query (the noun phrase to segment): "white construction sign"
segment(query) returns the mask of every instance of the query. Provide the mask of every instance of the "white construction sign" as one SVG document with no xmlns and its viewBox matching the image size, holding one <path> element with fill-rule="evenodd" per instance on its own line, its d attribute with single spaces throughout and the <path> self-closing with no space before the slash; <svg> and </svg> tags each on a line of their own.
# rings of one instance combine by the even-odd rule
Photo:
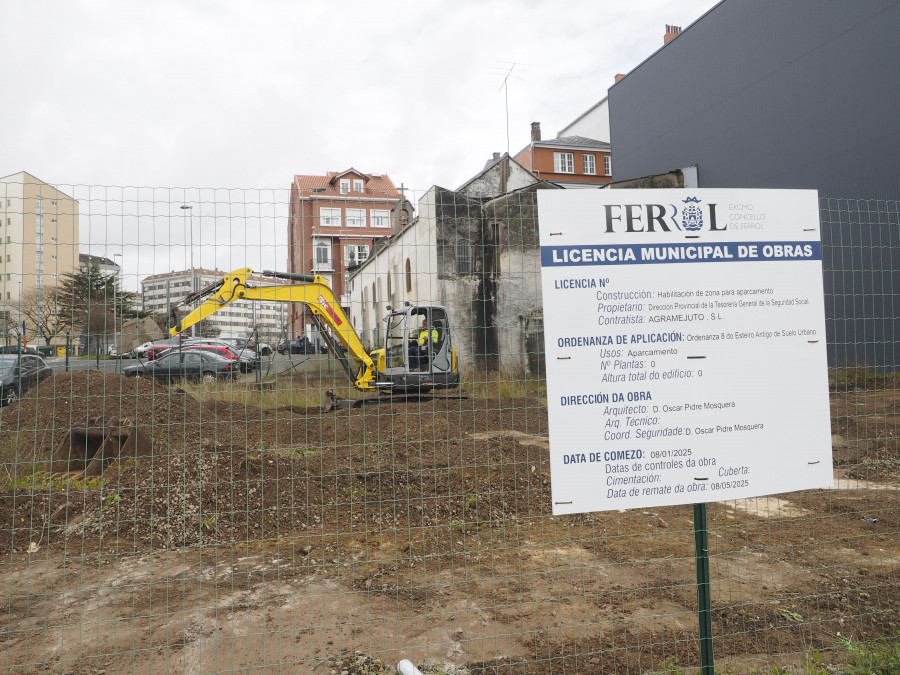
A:
<svg viewBox="0 0 900 675">
<path fill-rule="evenodd" d="M 818 199 L 816 191 L 701 189 L 621 190 L 547 190 L 538 192 L 553 514 L 718 501 L 833 486 Z"/>
</svg>

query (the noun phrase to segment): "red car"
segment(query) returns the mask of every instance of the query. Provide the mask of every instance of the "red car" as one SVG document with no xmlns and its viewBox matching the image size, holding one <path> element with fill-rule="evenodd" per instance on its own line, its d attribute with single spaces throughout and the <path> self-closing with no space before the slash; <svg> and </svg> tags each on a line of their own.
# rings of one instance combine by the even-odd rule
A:
<svg viewBox="0 0 900 675">
<path fill-rule="evenodd" d="M 216 345 L 186 345 L 180 348 L 181 351 L 195 350 L 198 349 L 218 354 L 221 356 L 230 360 L 238 360 L 238 354 L 227 347 Z"/>
<path fill-rule="evenodd" d="M 155 343 L 146 350 L 146 360 L 152 361 L 172 349 L 174 345 L 163 343 Z"/>
</svg>

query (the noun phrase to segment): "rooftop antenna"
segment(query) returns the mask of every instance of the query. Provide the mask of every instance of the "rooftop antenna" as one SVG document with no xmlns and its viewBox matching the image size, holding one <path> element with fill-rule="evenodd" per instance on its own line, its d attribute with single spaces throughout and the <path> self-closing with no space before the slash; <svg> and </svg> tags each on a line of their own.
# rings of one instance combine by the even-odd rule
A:
<svg viewBox="0 0 900 675">
<path fill-rule="evenodd" d="M 511 154 L 510 153 L 509 128 L 508 90 L 508 82 L 509 78 L 516 66 L 515 61 L 509 69 L 504 78 L 500 88 L 497 91 L 504 90 L 505 100 L 506 122 L 507 148 L 507 155 Z"/>
</svg>

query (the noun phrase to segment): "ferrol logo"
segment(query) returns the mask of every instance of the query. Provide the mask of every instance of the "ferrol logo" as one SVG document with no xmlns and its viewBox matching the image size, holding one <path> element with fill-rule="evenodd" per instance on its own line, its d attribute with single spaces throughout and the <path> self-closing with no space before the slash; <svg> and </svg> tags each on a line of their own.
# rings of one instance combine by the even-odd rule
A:
<svg viewBox="0 0 900 675">
<path fill-rule="evenodd" d="M 711 203 L 705 204 L 698 198 L 689 196 L 678 205 L 648 204 L 609 204 L 604 207 L 605 233 L 624 232 L 634 233 L 639 232 L 675 231 L 696 232 L 706 229 L 710 231 L 723 231 L 727 229 L 727 225 L 717 226 L 716 204 Z"/>
</svg>

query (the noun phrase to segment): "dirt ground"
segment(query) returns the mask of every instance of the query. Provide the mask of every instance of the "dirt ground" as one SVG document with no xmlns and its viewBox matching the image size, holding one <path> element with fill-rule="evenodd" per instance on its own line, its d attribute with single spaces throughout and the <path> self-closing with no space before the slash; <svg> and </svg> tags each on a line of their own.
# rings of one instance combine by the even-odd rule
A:
<svg viewBox="0 0 900 675">
<path fill-rule="evenodd" d="M 537 394 L 517 397 L 438 395 L 418 401 L 323 413 L 316 407 L 294 405 L 296 387 L 312 385 L 287 377 L 262 396 L 227 401 L 94 370 L 55 376 L 2 412 L 0 419 L 0 547 L 7 591 L 2 609 L 0 670 L 30 673 L 301 672 L 342 674 L 389 672 L 402 657 L 412 659 L 427 673 L 619 673 L 662 671 L 697 666 L 696 580 L 692 512 L 689 506 L 551 517 L 546 408 Z M 815 653 L 839 670 L 849 655 L 841 640 L 869 640 L 888 634 L 900 620 L 900 456 L 896 390 L 835 392 L 832 399 L 836 489 L 709 505 L 714 648 L 718 665 L 727 664 L 737 672 L 772 672 L 775 667 L 800 667 Z M 111 465 L 101 481 L 46 474 L 47 461 L 68 430 L 98 416 L 136 421 L 153 439 L 153 455 Z"/>
</svg>

